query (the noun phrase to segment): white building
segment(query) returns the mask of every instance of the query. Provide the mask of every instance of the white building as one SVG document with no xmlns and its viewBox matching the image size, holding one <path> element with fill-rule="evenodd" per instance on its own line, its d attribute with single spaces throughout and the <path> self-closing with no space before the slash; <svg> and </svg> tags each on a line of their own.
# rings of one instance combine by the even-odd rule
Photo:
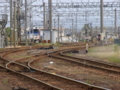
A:
<svg viewBox="0 0 120 90">
<path fill-rule="evenodd" d="M 50 40 L 50 30 L 48 29 L 43 30 L 45 29 L 41 30 L 43 31 L 43 40 L 47 41 L 46 42 L 47 44 Z M 56 43 L 57 41 L 58 35 L 58 31 L 55 29 L 53 29 L 52 32 L 52 42 L 50 43 Z"/>
</svg>

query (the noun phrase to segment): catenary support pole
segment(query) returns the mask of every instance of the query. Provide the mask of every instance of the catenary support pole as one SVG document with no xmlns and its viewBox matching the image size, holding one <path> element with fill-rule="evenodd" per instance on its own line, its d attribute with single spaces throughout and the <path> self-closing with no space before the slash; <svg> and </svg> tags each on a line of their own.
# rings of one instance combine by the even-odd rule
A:
<svg viewBox="0 0 120 90">
<path fill-rule="evenodd" d="M 72 43 L 73 41 L 73 25 L 74 27 L 73 22 L 73 18 L 72 21 Z"/>
<path fill-rule="evenodd" d="M 28 46 L 28 42 L 27 33 L 27 0 L 25 0 L 25 30 L 24 28 L 25 32 L 25 45 Z"/>
<path fill-rule="evenodd" d="M 50 35 L 50 39 L 51 43 L 53 43 L 52 36 L 52 0 L 48 0 L 49 4 L 48 3 L 49 11 L 49 23 Z"/>
<path fill-rule="evenodd" d="M 60 27 L 60 31 L 61 43 L 63 43 L 62 36 L 62 31 L 63 33 L 62 26 L 61 24 Z"/>
<path fill-rule="evenodd" d="M 100 23 L 101 35 L 101 45 L 103 45 L 103 0 L 100 0 Z"/>
<path fill-rule="evenodd" d="M 77 18 L 78 20 L 77 16 L 77 12 L 76 15 L 76 30 L 75 34 L 77 34 L 77 28 L 78 30 L 77 25 Z M 77 41 L 77 35 L 76 37 L 76 43 Z"/>
<path fill-rule="evenodd" d="M 60 31 L 59 28 L 60 30 L 59 23 L 59 14 L 58 16 L 58 44 L 60 41 L 59 33 Z"/>
<path fill-rule="evenodd" d="M 54 30 L 55 28 L 55 23 L 56 23 L 54 18 Z"/>
<path fill-rule="evenodd" d="M 114 25 L 115 29 L 115 36 L 117 36 L 117 31 L 116 28 L 117 30 L 116 22 L 117 24 L 116 16 L 117 18 L 116 12 L 116 8 L 115 11 L 115 17 L 114 21 L 115 27 Z"/>
<path fill-rule="evenodd" d="M 46 29 L 46 13 L 45 2 L 43 4 L 43 14 L 44 20 L 43 21 L 44 29 Z"/>
<path fill-rule="evenodd" d="M 91 34 L 93 33 L 92 28 L 92 23 L 90 23 L 90 25 L 91 35 L 90 33 L 91 39 L 93 35 Z"/>
<path fill-rule="evenodd" d="M 12 11 L 13 11 L 12 8 L 13 4 L 12 0 L 10 0 L 10 46 L 14 45 L 13 44 L 13 23 L 12 16 L 13 18 L 12 14 L 13 16 Z"/>
<path fill-rule="evenodd" d="M 18 0 L 17 3 L 17 34 L 18 36 L 17 41 L 17 45 L 20 44 L 20 43 L 21 39 L 20 41 L 21 37 L 21 33 L 20 22 L 20 0 Z"/>
<path fill-rule="evenodd" d="M 0 34 L 0 40 L 1 44 L 0 42 L 0 48 L 2 48 L 2 44 L 1 39 L 2 41 L 1 32 Z"/>
<path fill-rule="evenodd" d="M 16 1 L 14 1 L 14 47 L 16 47 Z"/>
</svg>

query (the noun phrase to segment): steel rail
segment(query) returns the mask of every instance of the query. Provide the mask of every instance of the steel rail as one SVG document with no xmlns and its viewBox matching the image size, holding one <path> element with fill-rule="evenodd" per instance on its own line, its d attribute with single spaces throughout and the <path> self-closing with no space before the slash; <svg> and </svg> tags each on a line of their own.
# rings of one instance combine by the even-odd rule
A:
<svg viewBox="0 0 120 90">
<path fill-rule="evenodd" d="M 7 55 L 12 53 L 15 53 L 20 51 L 29 50 L 29 48 L 24 48 L 24 49 L 21 49 L 21 48 L 19 50 L 17 49 L 17 50 L 15 50 L 14 49 L 9 51 L 9 50 L 7 52 L 5 51 L 6 53 L 3 53 L 0 58 L 5 61 L 7 64 L 2 66 L 2 67 L 6 68 L 7 70 L 9 69 L 10 70 L 14 72 L 19 74 L 25 75 L 21 73 L 21 72 L 23 72 L 24 70 L 21 70 L 21 72 L 20 71 L 19 72 L 15 70 L 12 70 L 13 68 L 12 69 L 8 67 L 10 66 L 10 64 L 14 64 L 15 65 L 16 64 L 16 65 L 19 65 L 21 67 L 21 66 L 26 68 L 28 68 L 27 66 L 24 65 L 21 65 L 22 64 L 16 63 L 15 61 L 19 61 L 20 59 L 14 60 L 14 61 L 10 61 L 2 57 L 5 57 Z M 55 88 L 51 90 L 54 90 L 55 89 L 55 90 L 62 90 L 62 89 L 50 85 L 52 88 Z M 37 81 L 41 82 L 40 80 L 38 80 L 32 77 L 26 76 L 35 80 L 37 80 Z M 24 59 L 32 57 L 31 55 L 30 57 L 26 57 Z M 34 56 L 39 56 L 39 55 L 35 55 L 33 56 L 34 57 Z M 36 47 L 34 47 L 35 49 Z M 23 58 L 21 60 L 23 60 Z M 43 84 L 44 82 L 42 82 Z M 5 67 L 5 66 L 7 66 Z M 31 48 L 30 48 L 31 49 Z M 6 61 L 7 61 L 7 62 Z M 45 83 L 46 84 L 46 83 Z M 48 84 L 49 85 L 49 84 Z"/>
<path fill-rule="evenodd" d="M 86 87 L 87 85 L 88 89 L 90 89 L 90 90 L 110 90 L 105 88 L 97 87 L 92 85 L 86 84 L 87 83 L 80 82 L 69 78 L 58 75 L 54 75 L 43 71 L 38 70 L 30 66 L 31 63 L 37 59 L 33 60 L 33 61 L 29 62 L 29 64 L 28 65 L 30 68 L 35 69 L 36 71 L 44 73 L 44 74 L 48 74 L 51 75 L 51 77 L 56 77 L 56 78 L 58 77 L 62 79 L 68 80 L 69 81 L 77 83 L 82 84 L 83 86 Z M 59 52 L 59 50 L 61 51 L 60 49 L 59 50 L 54 50 L 52 53 L 56 53 L 56 52 Z M 71 49 L 75 49 L 75 48 L 71 48 Z M 19 73 L 24 75 L 23 73 Z M 76 48 L 77 50 L 79 47 Z M 15 62 L 16 60 L 12 61 Z M 63 49 L 62 51 L 66 49 Z M 14 72 L 16 72 L 15 70 Z M 13 51 L 16 52 L 16 51 Z M 8 66 L 9 64 L 7 66 Z M 13 52 L 12 52 L 13 53 Z M 51 52 L 50 52 L 51 53 Z M 8 54 L 8 53 L 7 53 Z M 48 53 L 49 54 L 49 53 Z M 5 54 L 6 55 L 6 54 Z M 39 59 L 39 58 L 38 59 Z M 23 60 L 23 59 L 22 60 Z M 7 68 L 8 69 L 8 68 Z M 10 69 L 11 70 L 11 69 Z M 17 72 L 18 73 L 18 72 Z M 27 77 L 28 77 L 28 76 Z M 35 78 L 34 78 L 35 79 Z M 37 79 L 36 79 L 37 80 Z M 88 86 L 89 86 L 89 87 Z M 94 87 L 94 88 L 93 88 Z"/>
<path fill-rule="evenodd" d="M 9 65 L 14 64 L 15 66 L 15 64 L 19 66 L 20 68 L 23 67 L 28 69 L 29 68 L 29 71 L 26 72 L 30 72 L 30 68 L 26 66 L 15 62 L 16 61 L 10 61 L 6 59 L 5 60 L 1 54 L 0 61 L 1 59 L 4 60 L 6 62 L 7 60 L 8 64 L 7 62 L 5 66 L 0 65 L 0 67 L 1 67 L 7 70 L 12 72 L 23 76 L 30 79 L 43 85 L 49 89 L 46 90 L 61 90 L 63 89 L 58 88 L 47 83 L 41 81 L 28 75 L 21 73 L 22 72 L 26 71 L 25 72 L 27 71 L 23 69 L 21 71 L 17 71 L 12 68 L 13 69 L 9 68 Z M 10 53 L 10 52 L 9 51 L 9 53 Z M 13 52 L 12 51 L 12 53 L 13 53 Z M 5 55 L 6 55 L 6 54 L 5 53 Z"/>
<path fill-rule="evenodd" d="M 37 59 L 33 60 L 29 62 L 28 66 L 37 71 L 42 73 L 51 75 L 52 77 L 64 79 L 68 81 L 68 82 L 72 82 L 78 84 L 82 86 L 88 90 L 111 90 L 106 88 L 95 86 L 96 85 L 91 85 L 80 81 L 69 78 L 59 75 L 52 74 L 44 71 L 42 70 L 40 70 L 31 66 L 32 63 L 43 58 L 47 57 L 48 56 L 44 56 L 42 57 L 41 57 Z"/>
<path fill-rule="evenodd" d="M 56 76 L 58 76 L 62 78 L 70 81 L 71 82 L 73 82 L 81 84 L 86 87 L 88 87 L 88 89 L 95 90 L 111 90 L 109 89 L 100 87 L 92 85 L 79 81 L 65 77 L 64 76 L 56 75 L 49 73 L 51 75 Z M 48 73 L 49 72 L 47 72 L 40 70 L 37 69 L 31 66 L 31 64 L 37 60 L 41 59 L 42 58 L 47 57 L 45 56 L 43 57 L 41 57 L 37 59 L 33 60 L 29 62 L 28 66 L 34 69 L 35 70 L 39 71 L 40 72 Z M 51 56 L 49 54 L 51 54 L 55 53 L 56 55 L 56 52 L 61 52 L 59 51 L 52 51 L 54 52 L 49 52 L 48 51 L 48 56 Z M 78 47 L 76 48 L 71 48 L 72 50 L 74 49 L 78 49 Z M 66 50 L 64 49 L 60 50 L 62 51 Z M 79 46 L 79 48 L 80 48 L 80 47 Z M 83 48 L 83 47 L 82 46 L 82 48 Z M 70 49 L 70 48 L 69 48 L 69 49 Z"/>
<path fill-rule="evenodd" d="M 67 51 L 63 51 L 58 54 L 60 55 L 67 58 L 71 60 L 73 59 L 73 61 L 82 62 L 82 63 L 86 62 L 86 65 L 87 63 L 90 67 L 90 65 L 93 66 L 91 65 L 98 67 L 98 68 L 101 67 L 101 69 L 107 69 L 105 70 L 109 71 L 112 70 L 110 71 L 114 73 L 115 72 L 119 74 L 120 74 L 120 70 L 119 72 L 120 68 L 120 66 L 111 64 L 112 63 L 108 63 L 99 61 L 95 60 L 97 61 L 89 59 L 88 59 L 77 57 L 72 56 L 68 56 L 62 53 L 65 53 Z M 116 71 L 116 69 L 117 69 L 117 70 Z"/>
<path fill-rule="evenodd" d="M 0 68 L 2 68 L 13 73 L 17 74 L 26 78 L 27 80 L 27 78 L 34 81 L 39 83 L 41 86 L 41 84 L 45 86 L 43 87 L 47 89 L 44 90 L 63 90 L 61 89 L 56 87 L 41 81 L 35 78 L 29 76 L 15 71 L 8 68 L 4 67 L 0 65 Z"/>
</svg>

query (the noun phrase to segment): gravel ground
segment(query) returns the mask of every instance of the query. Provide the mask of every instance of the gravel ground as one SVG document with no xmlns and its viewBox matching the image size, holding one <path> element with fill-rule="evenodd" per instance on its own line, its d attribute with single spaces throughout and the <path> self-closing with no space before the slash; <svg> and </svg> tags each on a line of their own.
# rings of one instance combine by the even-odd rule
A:
<svg viewBox="0 0 120 90">
<path fill-rule="evenodd" d="M 11 74 L 10 72 L 0 72 L 0 90 L 12 90 L 12 87 L 18 88 L 19 87 L 31 90 L 44 90 L 46 89 L 42 89 L 42 85 L 40 88 L 40 85 L 36 84 L 29 80 L 25 81 L 24 82 L 24 78 L 21 78 L 15 74 Z M 32 56 L 32 55 L 37 53 L 35 52 L 40 53 L 44 53 L 48 51 L 45 50 L 29 50 L 25 52 L 24 51 L 11 54 L 6 56 L 5 58 L 12 61 L 18 59 L 23 58 L 28 56 Z M 31 59 L 27 59 L 24 61 L 22 61 L 19 63 L 26 64 L 30 61 L 36 58 L 37 58 L 39 57 L 35 57 Z M 32 54 L 29 52 L 34 52 Z M 1 53 L 0 53 L 1 56 L 3 54 Z"/>
<path fill-rule="evenodd" d="M 17 88 L 19 87 L 22 88 L 30 90 L 44 90 L 46 89 L 42 89 L 42 86 L 32 82 L 32 81 L 26 79 L 22 77 L 18 77 L 20 76 L 9 72 L 0 72 L 0 85 L 4 85 L 6 87 L 0 87 L 0 90 L 7 90 L 11 90 L 12 87 Z M 11 87 L 7 89 L 6 89 L 7 87 Z"/>
<path fill-rule="evenodd" d="M 42 70 L 55 74 L 63 75 L 64 76 L 78 80 L 91 84 L 103 87 L 109 88 L 113 90 L 119 90 L 120 86 L 120 79 L 119 75 L 114 75 L 102 72 L 102 71 L 90 69 L 91 68 L 82 67 L 77 64 L 71 63 L 70 62 L 58 59 L 50 58 L 45 58 L 36 62 L 34 62 L 34 64 L 32 66 L 41 70 Z"/>
<path fill-rule="evenodd" d="M 48 52 L 50 50 L 43 50 L 33 49 L 35 50 L 30 50 L 19 52 L 13 53 L 5 56 L 5 58 L 12 61 L 15 60 L 23 58 L 30 56 L 32 56 L 36 54 L 42 54 Z"/>
<path fill-rule="evenodd" d="M 102 72 L 102 71 L 95 70 L 83 67 L 81 67 L 77 64 L 70 63 L 65 61 L 52 58 L 45 58 L 43 59 L 38 61 L 33 64 L 32 66 L 41 70 L 43 70 L 49 72 L 53 74 L 57 74 L 61 75 L 78 80 L 91 84 L 92 84 L 103 87 L 109 88 L 113 90 L 119 90 L 120 86 L 120 76 L 118 75 L 114 75 Z M 23 83 L 27 83 L 21 80 L 15 79 L 15 80 L 11 77 L 17 77 L 13 75 L 9 75 L 8 72 L 1 72 L 0 77 L 0 79 L 3 85 L 3 83 L 4 79 L 8 78 L 9 80 L 7 81 L 11 81 L 6 85 L 9 86 L 20 86 L 24 87 L 26 84 Z M 43 53 L 48 51 L 46 50 L 41 51 L 43 50 L 29 50 L 25 52 L 19 52 L 14 54 L 14 53 L 11 55 L 7 55 L 6 58 L 13 60 L 15 60 L 19 58 L 19 59 L 24 57 L 33 55 L 34 54 Z M 85 50 L 79 51 L 81 53 L 76 54 L 71 53 L 73 54 L 72 55 L 80 57 L 87 58 L 95 59 L 96 58 L 89 57 L 85 55 Z M 32 60 L 33 58 L 20 62 L 24 64 Z M 32 90 L 43 90 L 39 88 L 41 87 L 36 86 L 37 89 L 29 89 Z M 28 85 L 31 85 L 26 88 L 33 88 L 31 87 L 32 81 L 31 84 Z M 18 80 L 20 83 L 17 84 Z M 14 83 L 12 82 L 13 80 L 14 82 Z"/>
</svg>

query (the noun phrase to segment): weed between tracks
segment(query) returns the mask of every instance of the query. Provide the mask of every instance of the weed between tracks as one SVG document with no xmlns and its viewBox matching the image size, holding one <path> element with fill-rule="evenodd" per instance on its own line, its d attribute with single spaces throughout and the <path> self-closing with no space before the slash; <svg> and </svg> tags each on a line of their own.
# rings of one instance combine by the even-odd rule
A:
<svg viewBox="0 0 120 90">
<path fill-rule="evenodd" d="M 91 84 L 92 84 L 92 81 L 88 80 L 87 79 L 86 83 Z"/>
<path fill-rule="evenodd" d="M 4 50 L 4 48 L 0 48 L 0 51 Z"/>
<path fill-rule="evenodd" d="M 73 56 L 74 55 L 70 53 L 66 54 L 69 56 Z"/>
<path fill-rule="evenodd" d="M 89 49 L 89 53 L 87 54 L 88 56 L 97 57 L 103 59 L 105 59 L 110 62 L 115 63 L 120 63 L 120 45 L 111 45 L 107 46 L 104 46 L 92 48 Z"/>
<path fill-rule="evenodd" d="M 52 45 L 52 43 L 38 43 L 33 46 L 47 46 Z M 53 44 L 55 45 L 61 45 L 63 44 L 57 43 Z"/>
<path fill-rule="evenodd" d="M 3 84 L 8 84 L 8 79 L 6 78 L 4 79 L 3 80 Z"/>
<path fill-rule="evenodd" d="M 21 58 L 24 58 L 28 56 L 24 55 L 26 56 L 22 55 L 23 56 L 16 55 L 12 55 L 9 57 L 17 59 Z"/>
</svg>

